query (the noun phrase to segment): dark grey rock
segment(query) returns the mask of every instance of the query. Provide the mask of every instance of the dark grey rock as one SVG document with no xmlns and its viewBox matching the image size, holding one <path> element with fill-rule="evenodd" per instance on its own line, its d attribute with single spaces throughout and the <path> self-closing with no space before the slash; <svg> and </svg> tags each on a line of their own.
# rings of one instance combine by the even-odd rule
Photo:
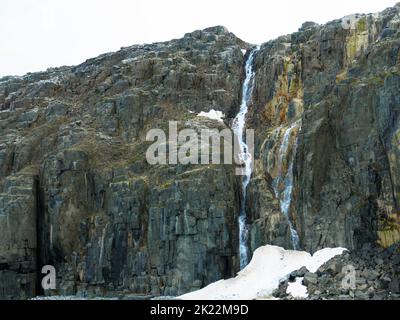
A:
<svg viewBox="0 0 400 320">
<path fill-rule="evenodd" d="M 289 280 L 293 282 L 294 281 L 299 277 L 300 278 L 305 276 L 305 274 L 309 273 L 309 271 L 306 267 L 302 267 L 301 269 L 294 271 L 290 274 L 289 279 Z"/>
<path fill-rule="evenodd" d="M 51 121 L 59 117 L 66 115 L 68 110 L 68 106 L 62 103 L 56 102 L 49 104 L 45 111 L 45 116 L 47 121 Z"/>
<path fill-rule="evenodd" d="M 303 284 L 307 286 L 311 284 L 312 285 L 314 285 L 318 283 L 318 276 L 317 274 L 308 272 L 304 276 Z"/>
<path fill-rule="evenodd" d="M 396 294 L 400 293 L 400 283 L 398 278 L 397 278 L 393 280 L 389 283 L 388 290 L 392 293 Z"/>
</svg>

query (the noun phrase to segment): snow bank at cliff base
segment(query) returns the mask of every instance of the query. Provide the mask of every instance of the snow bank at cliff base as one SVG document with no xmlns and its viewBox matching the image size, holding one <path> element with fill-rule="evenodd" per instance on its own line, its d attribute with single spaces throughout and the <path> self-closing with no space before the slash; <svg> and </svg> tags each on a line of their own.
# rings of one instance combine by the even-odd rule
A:
<svg viewBox="0 0 400 320">
<path fill-rule="evenodd" d="M 281 279 L 285 279 L 290 273 L 304 266 L 311 272 L 316 272 L 319 267 L 334 257 L 343 253 L 347 249 L 341 248 L 327 248 L 316 252 L 313 256 L 306 252 L 302 251 L 294 251 L 286 250 L 282 248 L 268 245 L 260 248 L 256 250 L 249 265 L 239 272 L 235 278 L 219 281 L 211 284 L 203 289 L 186 294 L 179 297 L 180 299 L 191 300 L 248 300 L 269 297 L 278 286 Z M 304 291 L 300 295 L 305 296 Z"/>
</svg>

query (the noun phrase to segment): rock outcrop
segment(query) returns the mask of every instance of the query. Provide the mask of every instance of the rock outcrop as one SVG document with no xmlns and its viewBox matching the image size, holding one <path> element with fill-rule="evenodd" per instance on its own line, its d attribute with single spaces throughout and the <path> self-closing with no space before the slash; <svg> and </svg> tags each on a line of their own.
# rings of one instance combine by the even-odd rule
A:
<svg viewBox="0 0 400 320">
<path fill-rule="evenodd" d="M 269 190 L 258 196 L 258 190 L 265 181 L 270 181 L 269 186 L 275 186 L 275 196 L 282 201 L 282 192 L 289 192 L 289 219 L 299 234 L 300 246 L 306 250 L 313 252 L 324 247 L 340 246 L 352 249 L 360 249 L 365 242 L 377 242 L 386 247 L 399 241 L 399 157 L 399 81 L 400 41 L 399 37 L 400 9 L 398 5 L 377 14 L 349 16 L 322 26 L 310 23 L 305 24 L 298 32 L 264 44 L 256 58 L 256 85 L 249 127 L 256 127 L 256 157 L 260 165 L 253 183 L 261 186 L 253 188 L 256 199 L 262 199 Z M 255 216 L 253 240 L 257 242 L 259 233 L 279 235 L 280 245 L 290 248 L 290 242 L 284 241 L 286 232 L 278 218 L 275 223 L 267 223 L 260 232 L 260 218 Z M 274 214 L 269 200 L 258 212 L 261 217 L 263 211 L 271 218 Z M 292 169 L 294 183 L 285 178 Z"/>
<path fill-rule="evenodd" d="M 239 101 L 244 59 L 242 51 L 249 46 L 221 26 L 188 34 L 180 40 L 143 46 L 134 46 L 90 60 L 77 67 L 64 67 L 22 77 L 3 78 L 0 83 L 0 127 L 2 132 L 0 150 L 0 256 L 1 298 L 26 298 L 41 293 L 39 282 L 41 265 L 54 265 L 57 271 L 57 290 L 50 293 L 66 295 L 81 294 L 105 295 L 110 292 L 131 292 L 137 294 L 176 295 L 197 289 L 222 278 L 233 276 L 238 269 L 238 234 L 237 219 L 239 207 L 240 181 L 235 175 L 234 167 L 227 165 L 149 165 L 146 160 L 146 132 L 154 128 L 168 129 L 168 121 L 177 121 L 179 127 L 191 128 L 199 131 L 203 127 L 223 129 L 228 125 L 196 116 L 200 111 L 221 110 L 228 117 L 234 114 Z"/>
<path fill-rule="evenodd" d="M 317 271 L 313 273 L 303 268 L 292 273 L 288 278 L 281 281 L 278 289 L 274 291 L 274 296 L 283 299 L 299 299 L 287 293 L 288 284 L 299 279 L 307 289 L 307 297 L 302 299 L 315 300 L 327 300 L 331 299 L 348 300 L 396 300 L 400 299 L 400 267 L 400 248 L 399 244 L 390 246 L 389 248 L 375 247 L 369 244 L 365 244 L 359 251 L 347 252 L 330 260 L 319 267 Z"/>
</svg>

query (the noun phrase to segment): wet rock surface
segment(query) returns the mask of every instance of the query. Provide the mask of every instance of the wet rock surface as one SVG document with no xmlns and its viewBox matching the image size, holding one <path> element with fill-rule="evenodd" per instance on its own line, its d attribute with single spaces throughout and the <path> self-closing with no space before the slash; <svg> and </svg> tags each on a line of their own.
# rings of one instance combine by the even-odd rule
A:
<svg viewBox="0 0 400 320">
<path fill-rule="evenodd" d="M 252 108 L 248 126 L 256 129 L 256 159 L 259 163 L 259 169 L 253 183 L 262 185 L 267 181 L 282 205 L 289 206 L 286 224 L 291 223 L 299 236 L 301 248 L 312 253 L 324 247 L 342 246 L 351 249 L 360 249 L 365 242 L 377 242 L 385 248 L 399 241 L 398 159 L 399 147 L 399 38 L 399 4 L 378 14 L 362 15 L 353 15 L 333 21 L 323 26 L 307 23 L 296 33 L 282 37 L 262 45 L 255 61 L 256 79 Z M 262 229 L 265 235 L 282 227 L 282 222 L 278 218 Z M 254 186 L 250 191 L 250 197 L 262 199 L 266 194 L 259 195 L 258 188 Z M 286 240 L 285 248 L 293 247 L 290 241 Z M 269 210 L 267 215 L 274 216 L 273 211 Z"/>
</svg>

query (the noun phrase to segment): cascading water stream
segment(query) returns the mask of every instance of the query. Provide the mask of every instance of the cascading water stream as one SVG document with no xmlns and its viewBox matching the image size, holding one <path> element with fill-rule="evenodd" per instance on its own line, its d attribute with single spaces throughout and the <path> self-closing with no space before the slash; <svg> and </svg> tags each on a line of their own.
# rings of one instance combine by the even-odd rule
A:
<svg viewBox="0 0 400 320">
<path fill-rule="evenodd" d="M 233 122 L 232 129 L 239 142 L 239 152 L 238 156 L 240 163 L 244 163 L 244 175 L 242 185 L 243 192 L 239 217 L 239 242 L 240 264 L 240 269 L 242 269 L 248 264 L 249 260 L 248 248 L 247 244 L 248 238 L 248 230 L 246 212 L 245 208 L 246 204 L 246 193 L 248 184 L 249 184 L 252 172 L 252 159 L 247 145 L 244 139 L 244 133 L 246 117 L 248 111 L 248 107 L 251 100 L 254 84 L 254 72 L 253 63 L 255 55 L 258 50 L 257 48 L 251 52 L 246 61 L 245 66 L 245 79 L 242 88 L 242 99 L 239 112 Z"/>
<path fill-rule="evenodd" d="M 280 206 L 281 212 L 285 215 L 288 220 L 289 225 L 290 229 L 293 248 L 297 251 L 300 247 L 298 234 L 291 221 L 289 213 L 292 195 L 293 187 L 293 167 L 294 157 L 296 152 L 296 148 L 297 144 L 294 144 L 292 154 L 292 156 L 289 160 L 288 155 L 289 141 L 293 131 L 298 128 L 299 124 L 296 122 L 287 129 L 283 137 L 281 145 L 279 151 L 279 155 L 278 170 L 279 174 L 277 178 L 273 181 L 273 186 L 275 193 L 279 198 L 280 202 Z M 286 175 L 283 174 L 283 165 L 285 161 L 289 163 L 288 168 Z M 283 190 L 279 185 L 283 184 Z"/>
</svg>

